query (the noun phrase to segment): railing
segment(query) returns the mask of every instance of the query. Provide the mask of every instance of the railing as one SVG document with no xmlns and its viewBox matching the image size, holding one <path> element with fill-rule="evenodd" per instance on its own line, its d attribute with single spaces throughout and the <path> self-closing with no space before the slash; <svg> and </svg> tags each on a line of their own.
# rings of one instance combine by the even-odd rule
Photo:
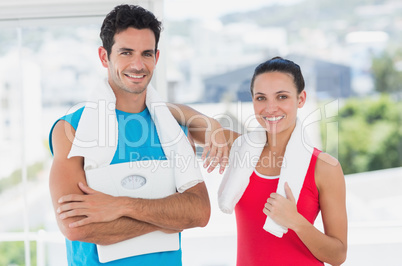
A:
<svg viewBox="0 0 402 266">
<path fill-rule="evenodd" d="M 59 232 L 47 232 L 44 230 L 39 230 L 38 232 L 34 232 L 26 233 L 22 232 L 4 233 L 0 233 L 0 242 L 13 242 L 24 241 L 28 240 L 29 242 L 33 241 L 37 243 L 36 244 L 37 249 L 36 251 L 37 259 L 36 266 L 46 266 L 46 252 L 45 245 L 48 243 L 56 243 L 60 244 L 64 243 L 64 239 L 63 235 Z"/>
<path fill-rule="evenodd" d="M 348 243 L 351 252 L 348 253 L 348 257 L 353 257 L 353 246 L 370 245 L 380 245 L 384 244 L 397 245 L 402 245 L 402 221 L 379 221 L 377 222 L 352 222 L 349 224 Z M 36 266 L 46 266 L 46 245 L 50 243 L 60 244 L 64 244 L 64 236 L 59 232 L 47 232 L 44 230 L 40 230 L 37 232 L 31 232 L 27 234 L 22 232 L 14 233 L 0 233 L 0 242 L 29 241 L 35 241 L 37 245 L 37 259 Z M 192 236 L 189 238 L 208 238 L 208 236 L 201 236 Z M 225 252 L 230 256 L 234 256 L 235 253 L 231 252 Z M 316 226 L 321 230 L 322 230 L 321 224 Z M 183 252 L 183 260 L 185 257 L 187 252 Z M 213 265 L 213 257 L 209 263 L 209 264 Z M 233 261 L 233 258 L 228 258 L 228 261 Z M 344 265 L 348 265 L 347 260 Z M 186 247 L 187 250 L 192 247 Z M 399 254 L 395 254 L 395 256 L 399 256 Z M 221 257 L 219 261 L 223 261 Z M 230 263 L 225 264 L 230 266 Z"/>
</svg>

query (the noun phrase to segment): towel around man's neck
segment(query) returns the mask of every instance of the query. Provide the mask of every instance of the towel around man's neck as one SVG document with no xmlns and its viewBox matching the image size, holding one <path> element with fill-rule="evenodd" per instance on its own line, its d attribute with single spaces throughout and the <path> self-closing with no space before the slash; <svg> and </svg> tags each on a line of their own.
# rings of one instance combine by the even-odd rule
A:
<svg viewBox="0 0 402 266">
<path fill-rule="evenodd" d="M 229 165 L 226 171 L 219 189 L 218 196 L 219 208 L 226 213 L 232 213 L 236 205 L 242 196 L 249 183 L 250 177 L 258 161 L 266 143 L 266 130 L 260 126 L 257 129 L 240 137 L 233 143 L 229 158 Z M 286 197 L 284 186 L 285 182 L 288 182 L 297 203 L 309 165 L 313 151 L 313 147 L 306 143 L 307 138 L 302 129 L 302 124 L 298 118 L 295 127 L 287 144 L 282 164 L 277 191 L 276 192 L 281 195 Z M 278 237 L 282 237 L 283 234 L 287 232 L 287 228 L 280 226 L 267 216 L 264 228 L 267 231 Z"/>
<path fill-rule="evenodd" d="M 80 156 L 84 157 L 84 170 L 87 171 L 95 168 L 106 167 L 110 164 L 116 152 L 118 140 L 118 124 L 115 110 L 116 106 L 116 98 L 114 93 L 107 80 L 99 86 L 92 92 L 84 109 L 76 131 L 74 141 L 68 157 Z M 180 193 L 195 185 L 203 181 L 202 175 L 192 147 L 180 126 L 174 118 L 166 105 L 162 100 L 154 88 L 149 84 L 146 91 L 146 105 L 155 124 L 160 141 L 167 160 L 173 160 L 173 164 L 175 171 L 176 187 Z"/>
</svg>

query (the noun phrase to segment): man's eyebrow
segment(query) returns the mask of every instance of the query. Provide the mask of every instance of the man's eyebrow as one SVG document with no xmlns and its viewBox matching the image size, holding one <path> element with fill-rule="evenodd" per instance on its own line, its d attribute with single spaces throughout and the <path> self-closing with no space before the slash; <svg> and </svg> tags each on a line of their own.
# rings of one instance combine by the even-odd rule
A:
<svg viewBox="0 0 402 266">
<path fill-rule="evenodd" d="M 155 50 L 151 49 L 147 50 L 144 50 L 143 53 L 150 53 L 155 54 Z"/>
<path fill-rule="evenodd" d="M 121 52 L 131 52 L 135 51 L 134 49 L 130 48 L 126 48 L 122 47 L 124 48 L 120 48 L 116 51 Z M 142 53 L 148 53 L 155 54 L 155 50 L 153 49 L 150 49 L 142 51 Z"/>
<path fill-rule="evenodd" d="M 126 48 L 122 47 L 124 48 L 120 48 L 119 47 L 118 52 L 130 52 L 135 50 L 130 48 Z"/>
</svg>

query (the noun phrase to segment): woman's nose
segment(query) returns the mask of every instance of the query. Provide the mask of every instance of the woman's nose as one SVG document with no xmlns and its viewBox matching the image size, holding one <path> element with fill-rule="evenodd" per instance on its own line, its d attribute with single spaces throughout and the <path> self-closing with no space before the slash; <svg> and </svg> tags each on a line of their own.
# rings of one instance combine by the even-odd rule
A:
<svg viewBox="0 0 402 266">
<path fill-rule="evenodd" d="M 272 114 L 276 112 L 278 110 L 278 106 L 276 102 L 277 101 L 268 101 L 267 105 L 266 106 L 265 111 Z"/>
</svg>

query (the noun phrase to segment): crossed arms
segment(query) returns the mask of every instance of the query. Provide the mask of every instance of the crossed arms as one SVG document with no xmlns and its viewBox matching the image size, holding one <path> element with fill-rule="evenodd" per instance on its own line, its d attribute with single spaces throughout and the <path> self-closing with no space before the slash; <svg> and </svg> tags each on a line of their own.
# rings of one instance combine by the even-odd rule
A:
<svg viewBox="0 0 402 266">
<path fill-rule="evenodd" d="M 61 231 L 67 239 L 105 245 L 112 244 L 158 230 L 168 233 L 176 233 L 188 228 L 206 226 L 210 216 L 210 205 L 207 191 L 204 183 L 200 183 L 182 193 L 177 193 L 162 199 L 140 199 L 124 197 L 115 197 L 104 194 L 91 189 L 86 185 L 85 174 L 83 167 L 84 161 L 82 157 L 67 158 L 75 131 L 70 124 L 62 120 L 55 125 L 52 136 L 54 158 L 50 174 L 49 186 L 58 224 Z"/>
</svg>

